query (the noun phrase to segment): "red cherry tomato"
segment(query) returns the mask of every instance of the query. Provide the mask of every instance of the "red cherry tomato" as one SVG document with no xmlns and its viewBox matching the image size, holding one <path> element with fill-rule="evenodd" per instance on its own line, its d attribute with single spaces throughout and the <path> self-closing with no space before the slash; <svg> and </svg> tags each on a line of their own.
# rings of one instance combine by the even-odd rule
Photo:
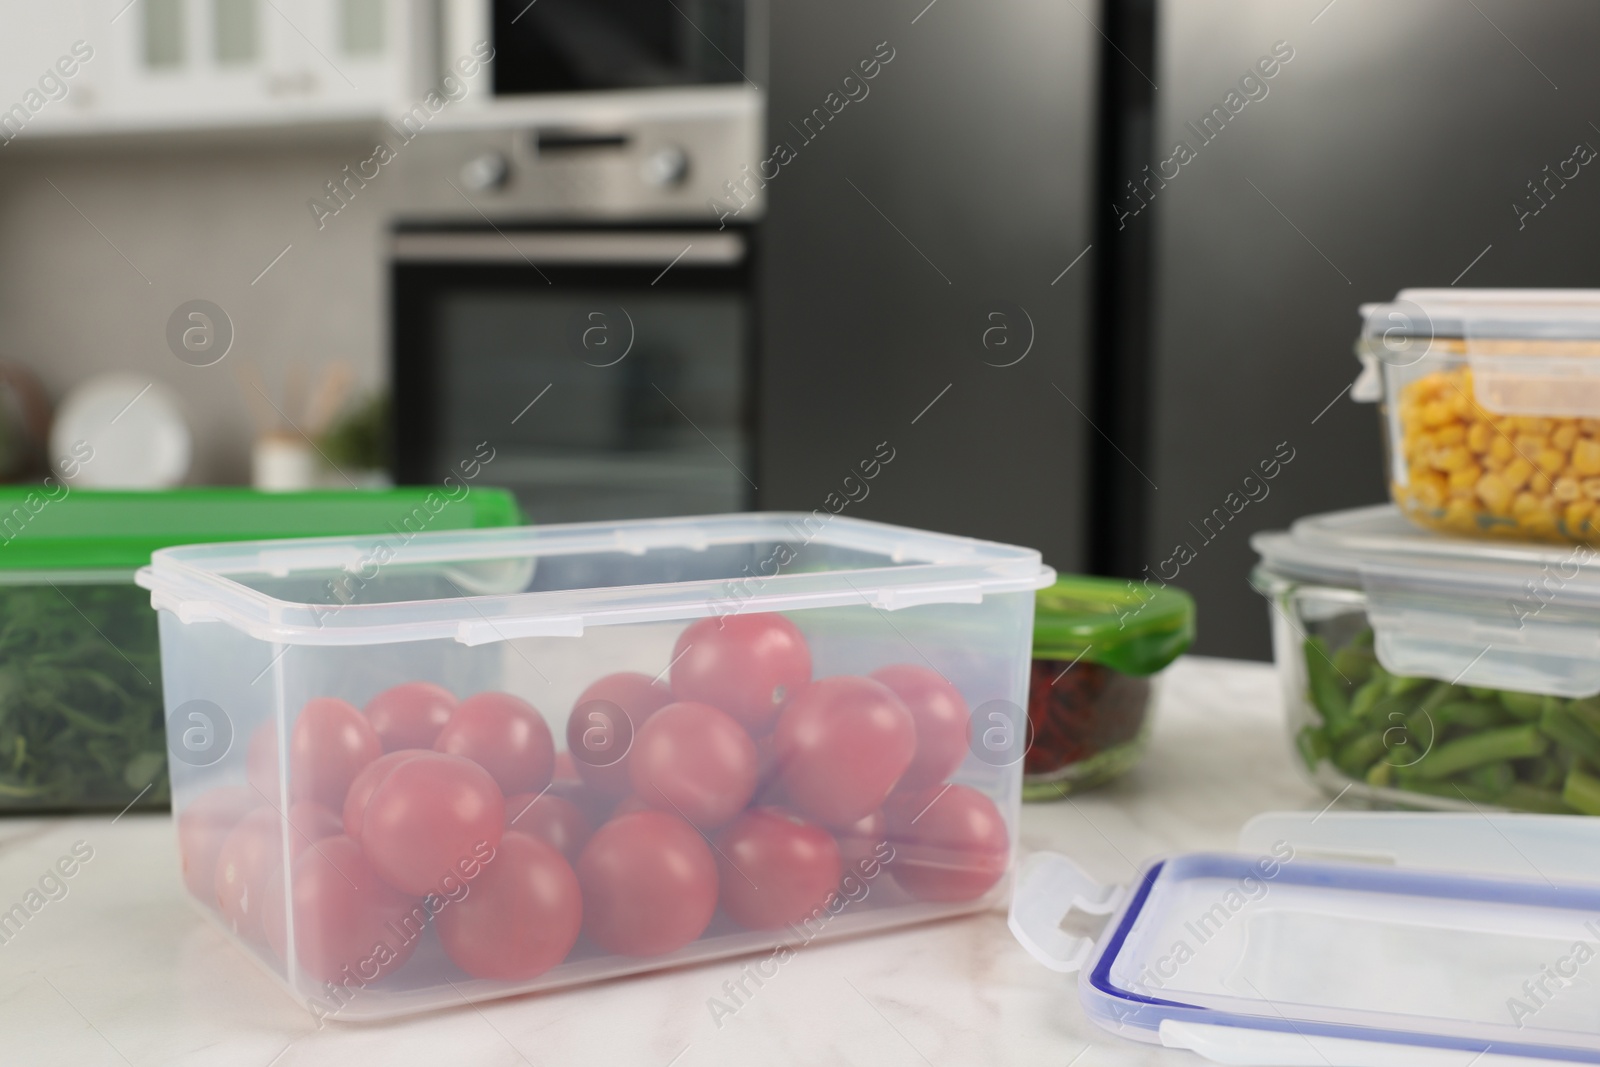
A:
<svg viewBox="0 0 1600 1067">
<path fill-rule="evenodd" d="M 715 913 L 718 888 L 717 866 L 709 847 L 694 828 L 676 816 L 657 811 L 642 811 L 612 820 L 597 830 L 578 860 L 577 873 L 583 892 L 583 929 L 593 941 L 612 954 L 649 957 L 675 951 L 700 936 Z"/>
<path fill-rule="evenodd" d="M 554 745 L 549 727 L 536 709 L 512 694 L 484 691 L 460 703 L 450 721 L 440 733 L 433 746 L 435 751 L 467 758 L 488 770 L 505 794 L 543 791 L 552 781 L 555 758 Z"/>
<path fill-rule="evenodd" d="M 570 864 L 554 847 L 520 833 L 506 834 L 494 858 L 473 882 L 470 894 L 439 911 L 437 926 L 443 949 L 460 968 L 472 977 L 516 981 L 536 977 L 562 961 L 577 940 L 582 924 L 582 891 Z"/>
<path fill-rule="evenodd" d="M 916 748 L 912 763 L 900 780 L 898 789 L 913 790 L 941 784 L 962 764 L 968 749 L 970 713 L 967 703 L 955 686 L 933 670 L 912 664 L 896 664 L 873 672 L 870 677 L 886 686 L 898 696 L 912 714 L 916 728 Z"/>
<path fill-rule="evenodd" d="M 679 702 L 661 709 L 640 728 L 629 762 L 629 773 L 636 794 L 655 808 L 681 816 L 698 826 L 708 828 L 725 824 L 746 807 L 756 788 L 758 762 L 754 743 L 744 729 L 728 715 L 706 704 Z"/>
<path fill-rule="evenodd" d="M 375 871 L 396 889 L 413 896 L 445 891 L 440 887 L 448 878 L 472 879 L 502 839 L 505 817 L 504 800 L 494 781 L 483 768 L 465 758 L 439 753 L 407 751 L 404 759 L 396 760 L 372 786 L 364 808 L 346 812 L 347 823 L 354 822 L 364 855 Z"/>
<path fill-rule="evenodd" d="M 764 930 L 777 929 L 824 911 L 824 902 L 841 882 L 841 851 L 827 830 L 776 809 L 758 809 L 744 813 L 717 837 L 721 907 L 738 923 L 748 928 Z"/>
<path fill-rule="evenodd" d="M 279 772 L 279 747 L 275 721 L 269 719 L 258 726 L 252 734 L 246 754 L 246 778 L 257 802 L 264 802 L 276 809 L 282 808 Z"/>
<path fill-rule="evenodd" d="M 753 734 L 767 733 L 784 702 L 811 679 L 812 663 L 809 647 L 797 627 L 785 617 L 771 612 L 710 617 L 695 622 L 681 634 L 675 646 L 670 678 L 675 699 L 706 703 L 725 711 Z"/>
<path fill-rule="evenodd" d="M 875 877 L 886 853 L 887 818 L 881 809 L 875 811 L 847 827 L 842 828 L 835 834 L 844 873 L 868 878 Z"/>
<path fill-rule="evenodd" d="M 566 723 L 566 740 L 577 774 L 596 791 L 614 798 L 625 796 L 631 788 L 628 770 L 628 755 L 638 731 L 653 714 L 672 701 L 672 694 L 665 685 L 641 673 L 625 672 L 603 677 L 589 686 L 577 699 Z"/>
<path fill-rule="evenodd" d="M 961 784 L 896 795 L 887 807 L 889 837 L 896 854 L 888 867 L 897 883 L 920 900 L 958 902 L 978 899 L 1000 880 L 1008 868 L 1010 832 L 996 805 L 985 795 Z"/>
<path fill-rule="evenodd" d="M 362 984 L 376 980 L 402 966 L 415 950 L 429 913 L 420 903 L 387 885 L 369 866 L 359 845 L 343 835 L 319 841 L 291 863 L 292 885 L 290 904 L 293 910 L 296 950 L 300 966 L 316 982 L 355 980 Z M 267 942 L 280 959 L 287 957 L 283 878 L 280 871 L 268 878 L 263 900 L 263 923 Z"/>
<path fill-rule="evenodd" d="M 358 709 L 343 700 L 322 697 L 310 700 L 302 709 L 291 731 L 290 748 L 290 795 L 293 800 L 313 800 L 335 810 L 341 809 L 349 786 L 362 768 L 382 755 L 382 745 L 376 731 Z"/>
<path fill-rule="evenodd" d="M 283 856 L 283 820 L 276 810 L 264 805 L 252 810 L 227 834 L 218 853 L 214 878 L 215 900 L 223 918 L 239 937 L 258 943 L 263 939 L 262 919 L 267 877 L 275 871 L 281 871 Z M 302 802 L 291 807 L 288 814 L 290 855 L 297 855 L 315 842 L 340 833 L 339 819 L 329 810 L 311 802 Z"/>
<path fill-rule="evenodd" d="M 801 813 L 833 827 L 849 826 L 881 806 L 913 759 L 916 745 L 915 721 L 902 702 L 884 685 L 866 678 L 840 675 L 810 683 L 792 698 L 781 714 L 776 731 L 778 760 L 786 793 Z"/>
<path fill-rule="evenodd" d="M 576 804 L 550 792 L 543 794 L 517 794 L 505 799 L 506 830 L 518 832 L 551 845 L 570 862 L 574 862 L 593 832 L 593 824 Z"/>
<path fill-rule="evenodd" d="M 344 834 L 359 842 L 366 808 L 377 785 L 386 779 L 396 765 L 409 761 L 426 750 L 405 749 L 385 754 L 362 769 L 349 788 L 341 812 L 342 829 Z"/>
<path fill-rule="evenodd" d="M 193 896 L 210 906 L 216 902 L 215 877 L 218 854 L 228 834 L 250 810 L 261 802 L 254 790 L 239 786 L 221 786 L 207 791 L 188 804 L 178 816 L 177 823 L 182 876 L 186 887 Z"/>
<path fill-rule="evenodd" d="M 439 733 L 448 722 L 456 707 L 454 695 L 442 687 L 428 682 L 414 681 L 392 687 L 377 694 L 365 706 L 364 713 L 378 734 L 384 751 L 389 752 L 405 749 L 431 749 Z"/>
</svg>

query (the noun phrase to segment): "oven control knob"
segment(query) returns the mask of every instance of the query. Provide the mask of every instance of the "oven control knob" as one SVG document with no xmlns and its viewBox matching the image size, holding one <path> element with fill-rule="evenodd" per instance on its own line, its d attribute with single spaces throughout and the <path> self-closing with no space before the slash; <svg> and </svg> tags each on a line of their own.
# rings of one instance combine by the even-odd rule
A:
<svg viewBox="0 0 1600 1067">
<path fill-rule="evenodd" d="M 487 192 L 503 188 L 507 183 L 510 171 L 509 163 L 504 154 L 490 150 L 471 159 L 461 167 L 460 178 L 467 189 L 476 192 Z"/>
<path fill-rule="evenodd" d="M 667 145 L 653 151 L 645 159 L 642 170 L 642 175 L 645 182 L 653 187 L 663 188 L 681 184 L 687 176 L 689 169 L 689 158 L 683 148 L 677 145 Z"/>
</svg>

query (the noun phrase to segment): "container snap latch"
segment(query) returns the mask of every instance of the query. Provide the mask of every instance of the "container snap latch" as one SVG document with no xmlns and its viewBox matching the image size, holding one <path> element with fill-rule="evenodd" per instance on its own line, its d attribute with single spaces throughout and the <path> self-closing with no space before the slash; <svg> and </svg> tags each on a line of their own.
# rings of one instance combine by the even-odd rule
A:
<svg viewBox="0 0 1600 1067">
<path fill-rule="evenodd" d="M 1126 892 L 1123 887 L 1102 885 L 1066 856 L 1054 853 L 1039 853 L 1026 862 L 1014 893 L 1007 925 L 1020 944 L 1044 966 L 1061 973 L 1074 973 L 1082 967 L 1110 916 L 1120 907 Z"/>
</svg>

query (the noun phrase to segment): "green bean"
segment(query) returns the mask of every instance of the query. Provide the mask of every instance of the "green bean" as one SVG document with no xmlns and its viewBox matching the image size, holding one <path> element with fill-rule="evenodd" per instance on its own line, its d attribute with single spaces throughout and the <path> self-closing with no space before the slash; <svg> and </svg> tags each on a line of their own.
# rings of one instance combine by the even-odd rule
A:
<svg viewBox="0 0 1600 1067">
<path fill-rule="evenodd" d="M 1519 782 L 1514 784 L 1500 796 L 1499 803 L 1506 807 L 1524 811 L 1553 814 L 1573 814 L 1577 810 L 1564 801 L 1561 793 L 1552 789 L 1540 788 Z"/>
<path fill-rule="evenodd" d="M 1506 691 L 1500 691 L 1499 696 L 1500 702 L 1510 714 L 1519 719 L 1529 721 L 1538 719 L 1544 708 L 1544 699 L 1541 695 Z"/>
<path fill-rule="evenodd" d="M 1467 780 L 1495 796 L 1501 796 L 1516 783 L 1515 771 L 1510 761 L 1500 761 L 1479 766 L 1465 775 Z"/>
<path fill-rule="evenodd" d="M 1376 730 L 1358 736 L 1340 747 L 1334 757 L 1334 763 L 1348 775 L 1359 778 L 1363 776 L 1367 768 L 1386 754 L 1387 747 L 1385 738 L 1387 731 Z"/>
<path fill-rule="evenodd" d="M 1592 815 L 1600 815 L 1600 781 L 1575 766 L 1569 773 L 1562 794 L 1562 799 L 1565 803 L 1583 814 Z"/>
<path fill-rule="evenodd" d="M 1437 746 L 1412 768 L 1416 777 L 1425 780 L 1439 780 L 1486 763 L 1541 755 L 1548 748 L 1549 739 L 1536 728 L 1530 725 L 1491 730 L 1471 735 Z"/>
<path fill-rule="evenodd" d="M 1600 765 L 1600 738 L 1583 726 L 1580 722 L 1559 706 L 1551 706 L 1546 708 L 1540 719 L 1538 727 L 1543 733 L 1574 755 L 1583 759 L 1593 765 Z"/>
</svg>

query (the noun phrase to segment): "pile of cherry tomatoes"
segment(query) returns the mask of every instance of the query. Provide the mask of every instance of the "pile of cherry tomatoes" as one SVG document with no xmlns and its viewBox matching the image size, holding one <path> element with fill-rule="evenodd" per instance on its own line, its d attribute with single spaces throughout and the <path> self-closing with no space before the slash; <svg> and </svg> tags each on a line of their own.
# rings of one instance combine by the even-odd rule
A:
<svg viewBox="0 0 1600 1067">
<path fill-rule="evenodd" d="M 765 613 L 701 619 L 681 633 L 665 682 L 635 672 L 605 675 L 583 692 L 568 715 L 563 753 L 538 710 L 509 692 L 481 692 L 462 700 L 432 682 L 410 681 L 376 694 L 362 709 L 334 697 L 313 698 L 298 714 L 287 745 L 287 798 L 281 796 L 279 742 L 270 722 L 253 736 L 247 756 L 248 786 L 217 787 L 189 804 L 178 820 L 184 880 L 238 935 L 286 959 L 290 913 L 298 963 L 316 981 L 375 980 L 403 966 L 430 925 L 450 960 L 471 977 L 518 981 L 535 977 L 566 959 L 582 938 L 603 953 L 644 958 L 670 953 L 701 937 L 720 910 L 743 929 L 776 931 L 824 914 L 847 875 L 891 878 L 903 897 L 942 902 L 975 901 L 1000 880 L 1008 863 L 1009 831 L 993 801 L 973 788 L 947 782 L 967 753 L 970 714 L 961 693 L 932 669 L 901 663 L 861 676 L 812 677 L 812 655 L 800 630 L 783 615 Z"/>
</svg>

